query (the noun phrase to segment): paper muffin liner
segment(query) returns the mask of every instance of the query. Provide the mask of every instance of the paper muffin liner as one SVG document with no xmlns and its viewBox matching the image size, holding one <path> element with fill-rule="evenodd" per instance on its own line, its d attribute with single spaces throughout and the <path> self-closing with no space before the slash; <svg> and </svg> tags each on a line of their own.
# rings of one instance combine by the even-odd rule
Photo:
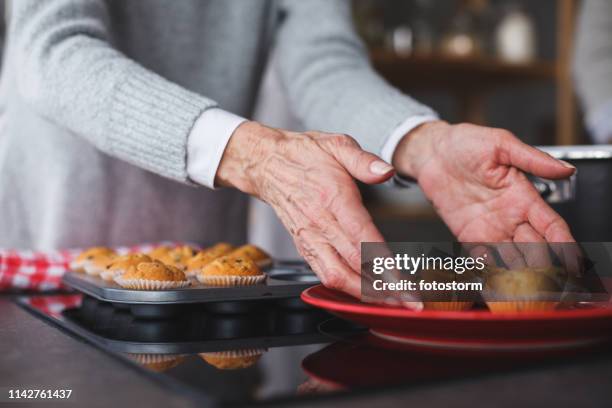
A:
<svg viewBox="0 0 612 408">
<path fill-rule="evenodd" d="M 265 348 L 254 348 L 252 349 L 246 349 L 232 350 L 216 352 L 210 352 L 200 353 L 200 356 L 223 357 L 226 358 L 234 358 L 249 357 L 260 356 L 268 350 Z"/>
<path fill-rule="evenodd" d="M 439 302 L 423 302 L 425 311 L 426 310 L 453 311 L 462 311 L 470 309 L 473 306 L 474 302 L 470 301 L 451 301 L 447 302 L 441 301 Z"/>
<path fill-rule="evenodd" d="M 266 349 L 243 349 L 241 350 L 236 350 L 217 352 L 199 353 L 200 357 L 209 364 L 214 367 L 221 370 L 235 370 L 244 369 L 256 364 L 259 359 Z"/>
<path fill-rule="evenodd" d="M 138 363 L 143 364 L 147 364 L 158 363 L 162 362 L 173 361 L 179 358 L 183 357 L 183 355 L 177 354 L 159 354 L 137 353 L 127 353 L 128 357 Z"/>
<path fill-rule="evenodd" d="M 160 372 L 174 367 L 181 363 L 184 359 L 184 355 L 172 354 L 168 355 L 158 354 L 140 354 L 128 353 L 127 355 L 130 359 L 143 366 L 148 368 L 153 371 Z"/>
<path fill-rule="evenodd" d="M 525 301 L 487 301 L 486 303 L 490 311 L 494 313 L 515 312 L 544 311 L 554 310 L 560 302 L 554 301 L 523 300 Z"/>
<path fill-rule="evenodd" d="M 124 288 L 140 290 L 166 290 L 182 288 L 189 286 L 192 283 L 189 281 L 161 281 L 145 279 L 125 279 L 121 276 L 116 276 L 114 279 L 115 282 Z"/>
<path fill-rule="evenodd" d="M 264 274 L 253 276 L 243 276 L 221 275 L 202 275 L 197 275 L 197 280 L 204 285 L 229 287 L 244 286 L 254 285 L 262 282 L 266 279 L 266 275 Z"/>
</svg>

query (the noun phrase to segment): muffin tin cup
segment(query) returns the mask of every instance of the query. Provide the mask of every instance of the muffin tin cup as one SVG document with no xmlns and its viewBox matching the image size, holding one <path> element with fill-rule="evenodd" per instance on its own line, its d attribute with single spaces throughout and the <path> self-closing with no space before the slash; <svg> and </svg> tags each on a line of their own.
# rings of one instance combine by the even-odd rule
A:
<svg viewBox="0 0 612 408">
<path fill-rule="evenodd" d="M 119 276 L 114 279 L 117 284 L 125 288 L 141 290 L 163 290 L 183 288 L 188 286 L 192 283 L 189 281 L 161 281 L 142 279 L 125 279 L 121 276 Z"/>
<path fill-rule="evenodd" d="M 216 275 L 218 276 L 210 275 L 206 276 L 198 275 L 197 278 L 199 282 L 206 285 L 215 286 L 229 287 L 244 286 L 255 285 L 261 283 L 266 280 L 266 274 L 255 276 L 226 276 Z"/>
</svg>

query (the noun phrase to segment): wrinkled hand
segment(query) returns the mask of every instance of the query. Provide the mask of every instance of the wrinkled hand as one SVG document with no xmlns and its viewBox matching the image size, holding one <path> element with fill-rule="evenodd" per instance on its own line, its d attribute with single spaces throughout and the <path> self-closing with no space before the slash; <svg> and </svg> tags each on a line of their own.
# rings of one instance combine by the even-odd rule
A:
<svg viewBox="0 0 612 408">
<path fill-rule="evenodd" d="M 271 205 L 292 236 L 299 251 L 325 285 L 348 293 L 356 297 L 360 297 L 361 242 L 383 242 L 383 238 L 373 223 L 370 216 L 362 204 L 361 197 L 353 177 L 365 183 L 381 183 L 392 176 L 393 168 L 373 154 L 363 151 L 353 139 L 344 135 L 319 133 L 315 132 L 297 133 L 269 128 L 254 122 L 244 122 L 233 134 L 226 148 L 217 173 L 217 184 L 234 187 L 259 198 Z"/>
<path fill-rule="evenodd" d="M 420 186 L 439 214 L 459 240 L 463 242 L 574 242 L 573 238 L 565 221 L 545 203 L 523 172 L 550 179 L 566 178 L 574 174 L 575 168 L 523 143 L 510 133 L 504 130 L 465 124 L 452 125 L 439 121 L 425 124 L 408 134 L 400 144 L 394 155 L 394 164 L 400 174 L 407 174 L 418 180 Z"/>
</svg>

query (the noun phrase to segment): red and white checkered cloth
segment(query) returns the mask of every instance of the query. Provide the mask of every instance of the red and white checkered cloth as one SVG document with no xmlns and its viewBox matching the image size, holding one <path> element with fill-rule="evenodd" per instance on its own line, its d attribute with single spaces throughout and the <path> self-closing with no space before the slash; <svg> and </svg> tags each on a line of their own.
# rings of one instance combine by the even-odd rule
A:
<svg viewBox="0 0 612 408">
<path fill-rule="evenodd" d="M 57 318 L 59 318 L 64 310 L 78 307 L 82 304 L 83 295 L 78 294 L 76 295 L 41 295 L 24 297 L 21 302 L 28 304 L 33 308 L 45 315 Z"/>
<path fill-rule="evenodd" d="M 65 289 L 62 283 L 62 275 L 69 270 L 69 264 L 82 250 L 76 249 L 42 252 L 41 251 L 0 249 L 0 291 L 13 290 L 48 291 Z M 161 245 L 176 246 L 186 244 L 194 247 L 198 247 L 190 243 L 165 242 L 150 244 L 143 244 L 130 247 L 118 247 L 114 249 L 119 253 L 138 252 L 146 252 Z"/>
</svg>

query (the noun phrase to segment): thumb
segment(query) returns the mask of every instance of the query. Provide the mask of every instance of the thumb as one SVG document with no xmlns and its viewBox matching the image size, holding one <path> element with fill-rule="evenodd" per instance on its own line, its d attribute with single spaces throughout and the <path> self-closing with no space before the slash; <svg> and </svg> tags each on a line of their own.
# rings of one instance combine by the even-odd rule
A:
<svg viewBox="0 0 612 408">
<path fill-rule="evenodd" d="M 510 165 L 518 168 L 527 173 L 540 177 L 550 179 L 559 179 L 566 178 L 575 173 L 576 168 L 570 164 L 564 161 L 556 159 L 544 152 L 526 144 L 520 141 L 514 137 L 506 142 L 507 162 L 502 164 Z"/>
<path fill-rule="evenodd" d="M 329 153 L 355 178 L 367 184 L 376 184 L 381 183 L 387 180 L 393 175 L 395 170 L 391 165 L 372 153 L 364 151 L 355 140 L 349 137 L 343 136 L 342 143 L 324 143 L 324 149 Z"/>
</svg>

